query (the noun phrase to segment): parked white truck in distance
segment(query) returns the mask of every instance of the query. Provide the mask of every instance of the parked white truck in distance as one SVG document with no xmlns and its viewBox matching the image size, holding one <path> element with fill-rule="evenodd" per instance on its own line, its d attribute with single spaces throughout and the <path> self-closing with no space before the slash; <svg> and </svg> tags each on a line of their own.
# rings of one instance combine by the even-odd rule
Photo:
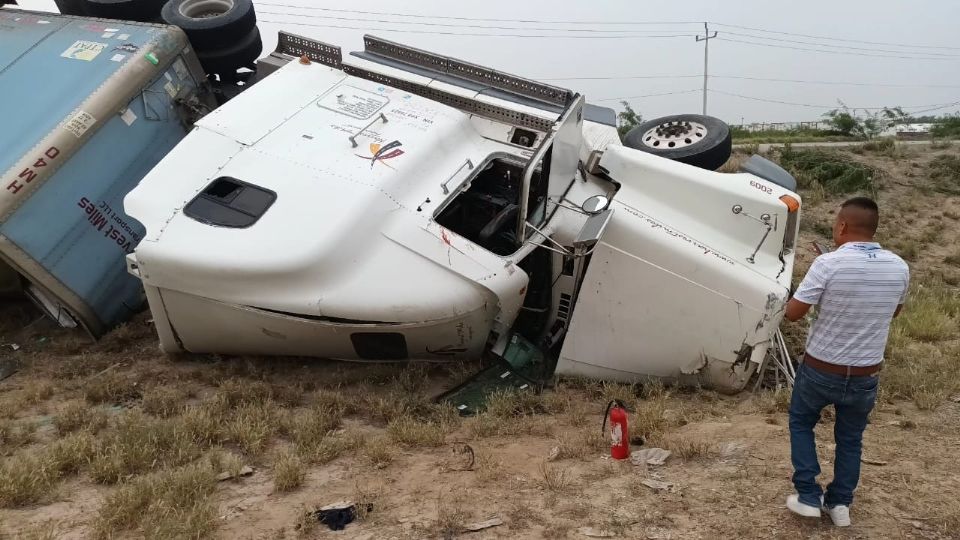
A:
<svg viewBox="0 0 960 540">
<path fill-rule="evenodd" d="M 779 325 L 790 285 L 801 202 L 788 175 L 769 162 L 753 162 L 754 173 L 723 174 L 621 145 L 612 110 L 587 106 L 580 94 L 368 36 L 363 51 L 344 59 L 337 47 L 282 33 L 278 50 L 266 61 L 283 67 L 206 117 L 125 199 L 125 211 L 145 225 L 145 238 L 128 258 L 128 269 L 142 279 L 164 351 L 233 354 L 293 355 L 355 360 L 455 360 L 503 351 L 511 337 L 519 334 L 554 358 L 557 373 L 631 382 L 652 377 L 734 391 L 741 390 L 763 357 Z M 723 124 L 707 117 L 692 117 L 641 129 L 637 136 L 653 151 L 661 144 L 688 162 L 715 159 L 723 150 Z"/>
</svg>

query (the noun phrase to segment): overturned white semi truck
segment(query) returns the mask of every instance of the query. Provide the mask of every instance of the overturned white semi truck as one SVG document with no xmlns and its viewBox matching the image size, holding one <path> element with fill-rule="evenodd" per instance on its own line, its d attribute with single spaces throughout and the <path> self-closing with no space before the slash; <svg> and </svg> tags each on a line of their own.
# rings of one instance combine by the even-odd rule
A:
<svg viewBox="0 0 960 540">
<path fill-rule="evenodd" d="M 279 69 L 204 118 L 125 198 L 125 211 L 145 227 L 144 239 L 127 258 L 128 270 L 142 280 L 163 349 L 168 352 L 289 355 L 372 361 L 457 360 L 489 353 L 500 355 L 518 336 L 554 359 L 556 373 L 630 382 L 653 377 L 734 391 L 744 388 L 778 329 L 790 285 L 801 204 L 792 177 L 771 163 L 754 157 L 741 174 L 713 172 L 730 154 L 729 130 L 719 121 L 699 116 L 674 117 L 636 128 L 621 145 L 612 110 L 588 106 L 576 92 L 367 36 L 364 51 L 343 58 L 340 48 L 282 33 L 278 51 L 260 63 Z"/>
</svg>

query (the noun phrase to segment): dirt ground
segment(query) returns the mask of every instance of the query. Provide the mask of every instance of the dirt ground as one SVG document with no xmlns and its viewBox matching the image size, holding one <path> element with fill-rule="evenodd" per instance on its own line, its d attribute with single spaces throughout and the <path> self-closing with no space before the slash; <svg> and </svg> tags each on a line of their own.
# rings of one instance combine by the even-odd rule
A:
<svg viewBox="0 0 960 540">
<path fill-rule="evenodd" d="M 77 331 L 58 329 L 25 303 L 5 300 L 0 310 L 0 355 L 18 360 L 20 370 L 0 384 L 0 538 L 507 538 L 650 538 L 960 538 L 960 481 L 955 454 L 960 445 L 960 298 L 960 198 L 932 191 L 926 181 L 931 161 L 938 156 L 960 154 L 960 146 L 845 153 L 850 159 L 876 167 L 881 173 L 882 242 L 909 256 L 918 301 L 914 314 L 896 323 L 881 384 L 881 397 L 866 433 L 862 477 L 849 529 L 835 529 L 828 520 L 795 519 L 782 504 L 792 489 L 786 409 L 790 391 L 769 389 L 727 397 L 708 390 L 563 381 L 541 395 L 500 395 L 485 414 L 463 420 L 428 398 L 466 378 L 478 366 L 362 365 L 315 360 L 162 355 L 147 312 L 94 344 Z M 645 438 L 645 446 L 670 449 L 673 455 L 660 467 L 612 461 L 600 433 L 604 405 L 615 396 L 631 405 L 631 433 Z M 836 205 L 846 197 L 806 189 L 797 279 L 811 263 L 810 241 L 825 241 Z M 342 499 L 361 503 L 362 515 L 342 531 L 331 531 L 307 512 Z M 817 430 L 824 484 L 832 474 L 832 415 L 827 410 Z M 467 526 L 493 516 L 503 523 L 472 533 Z M 243 465 L 254 469 L 251 475 L 219 481 L 216 474 L 237 472 Z M 802 327 L 787 329 L 792 349 L 802 347 Z M 643 481 L 666 482 L 670 486 L 654 490 Z"/>
</svg>

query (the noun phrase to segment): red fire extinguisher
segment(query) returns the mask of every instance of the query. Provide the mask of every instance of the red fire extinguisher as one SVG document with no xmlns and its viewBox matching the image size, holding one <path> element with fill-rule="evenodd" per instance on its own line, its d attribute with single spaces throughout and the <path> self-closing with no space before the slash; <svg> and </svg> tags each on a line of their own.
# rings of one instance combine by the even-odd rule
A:
<svg viewBox="0 0 960 540">
<path fill-rule="evenodd" d="M 612 400 L 607 406 L 604 416 L 604 420 L 602 429 L 606 437 L 607 434 L 606 427 L 607 418 L 609 417 L 610 423 L 609 437 L 611 446 L 611 458 L 620 460 L 629 458 L 630 453 L 629 442 L 628 417 L 627 411 L 624 404 L 618 400 Z"/>
</svg>

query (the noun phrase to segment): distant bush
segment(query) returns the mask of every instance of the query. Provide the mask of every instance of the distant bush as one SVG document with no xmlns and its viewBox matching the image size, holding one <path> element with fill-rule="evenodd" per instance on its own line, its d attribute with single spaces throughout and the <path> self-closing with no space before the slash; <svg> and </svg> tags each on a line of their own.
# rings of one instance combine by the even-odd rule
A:
<svg viewBox="0 0 960 540">
<path fill-rule="evenodd" d="M 949 116 L 938 122 L 931 128 L 931 133 L 934 137 L 941 138 L 947 138 L 960 137 L 960 116 Z"/>
<path fill-rule="evenodd" d="M 949 194 L 960 195 L 960 156 L 954 155 L 941 155 L 932 160 L 929 167 L 930 171 L 930 177 L 933 183 L 933 189 L 940 192 Z"/>
<path fill-rule="evenodd" d="M 780 143 L 814 141 L 837 142 L 857 140 L 856 137 L 845 135 L 837 131 L 805 128 L 800 129 L 758 131 L 749 131 L 739 126 L 731 126 L 731 134 L 735 143 Z"/>
<path fill-rule="evenodd" d="M 859 192 L 875 195 L 877 190 L 876 182 L 880 173 L 871 167 L 857 162 L 839 153 L 812 148 L 808 149 L 793 149 L 788 145 L 779 151 L 779 163 L 795 176 L 800 187 L 805 189 L 822 188 L 824 192 L 835 195 Z"/>
</svg>

